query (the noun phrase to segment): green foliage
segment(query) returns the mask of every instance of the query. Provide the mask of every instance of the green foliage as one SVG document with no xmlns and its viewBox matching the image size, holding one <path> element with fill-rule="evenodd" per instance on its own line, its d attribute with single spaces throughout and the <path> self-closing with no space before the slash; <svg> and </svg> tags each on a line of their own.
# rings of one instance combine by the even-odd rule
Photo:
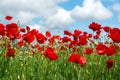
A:
<svg viewBox="0 0 120 80">
<path fill-rule="evenodd" d="M 39 53 L 35 53 L 34 55 L 28 54 L 30 53 L 25 53 L 25 51 L 21 51 L 17 52 L 15 58 L 6 57 L 5 58 L 3 53 L 6 51 L 2 48 L 0 52 L 0 80 L 120 80 L 119 75 L 120 77 L 119 71 L 120 73 L 120 62 L 119 64 L 120 55 L 119 53 L 111 57 L 115 59 L 115 63 L 112 69 L 110 70 L 109 71 L 106 67 L 106 61 L 108 57 L 105 55 L 98 55 L 95 53 L 94 53 L 90 55 L 86 55 L 82 54 L 83 55 L 86 57 L 87 61 L 87 62 L 84 67 L 82 67 L 78 64 L 68 62 L 67 60 L 71 52 L 70 50 L 62 51 L 58 51 L 58 54 L 60 58 L 58 60 L 52 61 L 47 58 Z"/>
</svg>

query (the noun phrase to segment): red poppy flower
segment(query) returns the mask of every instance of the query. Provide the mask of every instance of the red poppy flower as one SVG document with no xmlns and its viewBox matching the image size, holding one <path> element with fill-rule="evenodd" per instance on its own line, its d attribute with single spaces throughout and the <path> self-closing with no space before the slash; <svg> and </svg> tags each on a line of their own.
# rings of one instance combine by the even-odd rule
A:
<svg viewBox="0 0 120 80">
<path fill-rule="evenodd" d="M 32 29 L 30 32 L 31 34 L 36 35 L 40 32 L 39 31 L 35 29 Z"/>
<path fill-rule="evenodd" d="M 92 34 L 88 34 L 88 38 L 92 38 Z"/>
<path fill-rule="evenodd" d="M 81 31 L 76 29 L 75 31 L 74 29 L 74 34 L 72 35 L 76 38 L 78 38 L 81 33 L 83 33 Z"/>
<path fill-rule="evenodd" d="M 30 27 L 28 26 L 26 26 L 26 30 L 29 32 L 30 31 Z"/>
<path fill-rule="evenodd" d="M 114 42 L 119 43 L 120 42 L 120 38 L 118 37 L 120 37 L 120 33 L 113 33 L 108 35 Z"/>
<path fill-rule="evenodd" d="M 54 35 L 54 37 L 53 35 L 54 39 L 61 40 L 61 39 L 60 35 Z"/>
<path fill-rule="evenodd" d="M 12 18 L 12 16 L 6 16 L 5 19 L 7 20 L 11 20 Z"/>
<path fill-rule="evenodd" d="M 21 33 L 22 32 L 25 32 L 25 29 L 24 28 L 20 28 Z"/>
<path fill-rule="evenodd" d="M 25 41 L 23 39 L 21 40 L 18 42 L 17 41 L 17 45 L 21 46 L 20 47 L 24 45 Z"/>
<path fill-rule="evenodd" d="M 46 49 L 45 54 L 44 52 L 45 57 L 49 58 L 51 60 L 57 60 L 58 58 L 56 51 L 52 48 L 51 49 L 50 47 Z"/>
<path fill-rule="evenodd" d="M 117 53 L 115 46 L 111 45 L 107 48 L 106 53 L 107 56 L 112 56 L 112 55 Z"/>
<path fill-rule="evenodd" d="M 80 63 L 83 68 L 86 62 L 86 58 L 82 56 L 81 55 L 79 62 Z"/>
<path fill-rule="evenodd" d="M 5 54 L 6 57 L 10 57 L 14 58 L 15 54 L 15 50 L 10 48 L 8 48 L 7 52 Z"/>
<path fill-rule="evenodd" d="M 120 29 L 118 28 L 112 28 L 114 29 L 110 29 L 110 34 L 120 34 Z"/>
<path fill-rule="evenodd" d="M 94 36 L 92 37 L 95 39 L 97 39 L 101 36 L 97 34 Z"/>
<path fill-rule="evenodd" d="M 66 36 L 65 35 L 62 39 L 62 41 L 63 43 L 71 41 L 71 38 L 70 38 Z"/>
<path fill-rule="evenodd" d="M 80 64 L 83 68 L 86 62 L 86 58 L 85 58 L 79 54 L 73 53 L 72 53 L 68 59 L 68 62 L 73 62 L 77 64 Z"/>
<path fill-rule="evenodd" d="M 99 43 L 96 47 L 96 51 L 98 54 L 99 55 L 104 55 L 106 52 L 107 48 L 103 43 Z"/>
<path fill-rule="evenodd" d="M 48 40 L 50 44 L 55 44 L 55 40 L 61 40 L 61 37 L 59 35 L 55 35 L 51 37 L 48 39 Z M 59 44 L 63 42 L 58 42 Z"/>
<path fill-rule="evenodd" d="M 106 32 L 110 32 L 110 28 L 111 29 L 109 26 L 105 26 L 104 28 L 103 26 L 103 30 Z"/>
<path fill-rule="evenodd" d="M 72 33 L 67 30 L 64 30 L 64 35 L 72 36 Z"/>
<path fill-rule="evenodd" d="M 47 39 L 42 33 L 38 33 L 36 36 L 37 40 L 40 44 L 43 44 Z"/>
<path fill-rule="evenodd" d="M 107 67 L 109 70 L 112 69 L 112 68 L 114 64 L 114 60 L 112 59 L 110 59 L 106 61 Z"/>
<path fill-rule="evenodd" d="M 101 31 L 102 30 L 97 30 L 96 33 L 98 35 L 100 35 Z"/>
<path fill-rule="evenodd" d="M 87 48 L 83 51 L 85 55 L 86 53 L 88 55 L 93 53 L 93 49 L 89 48 Z"/>
<path fill-rule="evenodd" d="M 15 23 L 10 23 L 12 24 L 8 24 L 7 23 L 6 28 L 7 33 L 11 33 L 9 32 L 13 33 L 17 33 L 18 32 L 18 28 L 19 28 L 17 24 Z"/>
<path fill-rule="evenodd" d="M 78 64 L 79 63 L 79 59 L 81 55 L 76 53 L 72 53 L 69 58 L 68 60 L 69 62 L 73 62 Z"/>
<path fill-rule="evenodd" d="M 51 33 L 48 31 L 46 31 L 46 37 L 51 37 Z"/>
<path fill-rule="evenodd" d="M 118 43 L 120 42 L 120 37 L 119 39 L 120 35 L 120 29 L 118 28 L 112 28 L 114 29 L 110 29 L 110 32 L 108 36 L 115 42 Z"/>
<path fill-rule="evenodd" d="M 83 35 L 86 36 L 87 36 L 88 33 L 87 32 L 83 32 Z"/>
<path fill-rule="evenodd" d="M 87 38 L 87 36 L 81 35 L 79 38 L 79 44 L 82 45 L 86 45 L 88 41 Z"/>
<path fill-rule="evenodd" d="M 100 30 L 101 29 L 101 25 L 97 23 L 93 22 L 89 25 L 89 28 L 93 30 L 94 31 Z"/>
<path fill-rule="evenodd" d="M 29 33 L 25 34 L 21 37 L 24 39 L 24 40 L 30 44 L 31 43 L 35 40 L 35 36 L 33 34 Z"/>
<path fill-rule="evenodd" d="M 48 40 L 50 44 L 54 44 L 55 43 L 55 39 L 56 38 L 52 37 L 49 39 Z"/>
<path fill-rule="evenodd" d="M 0 35 L 4 35 L 5 34 L 4 31 L 5 31 L 4 26 L 1 22 L 0 24 Z"/>
<path fill-rule="evenodd" d="M 20 37 L 20 33 L 18 29 L 19 29 L 18 25 L 15 23 L 10 23 L 12 24 L 7 24 L 6 27 L 6 35 L 11 39 L 21 38 Z"/>
<path fill-rule="evenodd" d="M 80 40 L 76 39 L 72 41 L 71 40 L 71 44 L 75 45 L 79 45 L 79 41 Z"/>
</svg>

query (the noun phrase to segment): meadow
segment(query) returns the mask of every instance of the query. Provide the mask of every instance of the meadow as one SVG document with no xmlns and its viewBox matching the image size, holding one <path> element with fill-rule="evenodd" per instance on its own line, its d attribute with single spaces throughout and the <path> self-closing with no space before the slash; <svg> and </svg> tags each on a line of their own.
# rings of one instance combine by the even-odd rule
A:
<svg viewBox="0 0 120 80">
<path fill-rule="evenodd" d="M 87 27 L 93 31 L 93 33 L 90 33 L 82 31 L 78 29 L 77 29 L 72 32 L 68 31 L 69 30 L 64 30 L 64 36 L 60 36 L 59 34 L 53 35 L 48 31 L 47 30 L 44 34 L 35 29 L 30 29 L 30 26 L 22 27 L 18 24 L 13 22 L 10 22 L 13 18 L 10 16 L 6 16 L 5 18 L 8 22 L 7 24 L 0 23 L 0 80 L 120 80 L 120 32 L 120 28 L 112 28 L 108 26 L 102 26 L 101 24 L 94 22 L 93 22 Z"/>
</svg>

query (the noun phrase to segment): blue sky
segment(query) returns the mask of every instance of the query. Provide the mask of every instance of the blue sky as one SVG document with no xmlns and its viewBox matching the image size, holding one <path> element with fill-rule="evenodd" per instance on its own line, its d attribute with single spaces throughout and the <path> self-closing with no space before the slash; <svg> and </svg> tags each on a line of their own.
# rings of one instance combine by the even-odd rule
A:
<svg viewBox="0 0 120 80">
<path fill-rule="evenodd" d="M 3 20 L 6 15 L 9 15 L 13 16 L 13 21 L 16 21 L 20 20 L 21 26 L 24 27 L 24 25 L 29 25 L 32 29 L 34 28 L 39 30 L 44 33 L 47 30 L 51 31 L 54 34 L 61 34 L 64 32 L 62 31 L 68 29 L 66 30 L 72 31 L 75 29 L 79 29 L 83 31 L 87 31 L 90 32 L 90 29 L 89 31 L 88 26 L 92 21 L 97 22 L 104 26 L 117 27 L 119 27 L 120 29 L 120 1 L 118 0 L 18 0 L 1 0 L 0 7 L 0 20 L 4 21 Z"/>
<path fill-rule="evenodd" d="M 82 30 L 82 26 L 86 27 L 86 29 L 89 24 L 90 23 L 93 21 L 97 22 L 103 25 L 103 26 L 106 25 L 113 27 L 117 27 L 120 28 L 120 22 L 118 16 L 120 15 L 120 11 L 116 11 L 113 7 L 113 6 L 118 4 L 119 5 L 118 9 L 120 9 L 120 1 L 118 0 L 101 0 L 101 3 L 112 12 L 113 16 L 111 18 L 103 20 L 98 20 L 94 19 L 84 20 L 86 21 L 82 20 L 79 20 L 74 23 L 73 26 L 77 26 L 73 28 L 79 28 L 81 26 L 80 30 L 81 28 Z M 71 10 L 72 9 L 77 5 L 82 6 L 82 4 L 84 0 L 70 0 L 64 3 L 59 4 L 59 5 L 67 10 Z"/>
</svg>

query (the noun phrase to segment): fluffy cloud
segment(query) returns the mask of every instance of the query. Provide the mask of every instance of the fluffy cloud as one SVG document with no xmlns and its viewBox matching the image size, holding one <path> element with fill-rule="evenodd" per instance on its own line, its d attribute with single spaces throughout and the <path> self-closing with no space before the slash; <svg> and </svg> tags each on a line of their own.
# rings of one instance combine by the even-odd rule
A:
<svg viewBox="0 0 120 80">
<path fill-rule="evenodd" d="M 58 10 L 57 14 L 56 14 L 52 16 L 48 17 L 45 24 L 50 27 L 52 28 L 58 26 L 56 27 L 60 27 L 64 26 L 62 27 L 69 25 L 73 22 L 73 19 L 71 17 L 69 12 L 61 8 L 59 9 Z"/>
<path fill-rule="evenodd" d="M 68 0 L 28 0 L 1 0 L 0 3 L 0 10 L 1 10 L 0 14 L 0 18 L 2 18 L 1 16 L 11 15 L 12 16 L 17 20 L 20 20 L 21 24 L 30 24 L 31 28 L 33 27 L 40 30 L 40 31 L 44 31 L 51 28 L 55 28 L 67 26 L 71 24 L 78 19 L 95 19 L 93 18 L 99 19 L 101 20 L 110 18 L 112 15 L 112 13 L 106 8 L 105 8 L 101 2 L 101 0 L 84 0 L 82 6 L 76 6 L 71 10 L 68 11 L 63 8 L 60 5 L 59 7 L 59 3 L 67 1 L 70 1 Z M 35 24 L 31 25 L 32 21 L 36 18 L 38 18 L 39 17 L 43 19 L 40 24 Z"/>
<path fill-rule="evenodd" d="M 26 0 L 1 0 L 0 5 L 0 9 L 1 11 L 0 16 L 12 15 L 15 19 L 16 17 L 16 21 L 18 19 L 21 23 L 22 24 L 30 24 L 34 18 L 39 17 L 45 18 L 43 19 L 45 20 L 41 22 L 44 22 L 41 24 L 44 24 L 44 26 L 56 27 L 65 26 L 73 22 L 73 21 L 68 11 L 67 11 L 59 6 L 58 5 L 59 3 L 67 1 L 68 0 L 35 0 L 37 1 L 33 0 L 28 0 L 30 1 Z"/>
<path fill-rule="evenodd" d="M 71 14 L 73 18 L 82 19 L 93 19 L 104 20 L 112 17 L 112 12 L 111 12 L 106 8 L 104 7 L 100 0 L 84 0 L 82 7 L 80 6 L 76 6 L 71 12 Z"/>
<path fill-rule="evenodd" d="M 61 2 L 68 1 L 66 0 L 28 0 L 30 1 L 26 0 L 1 0 L 0 3 L 0 8 L 1 12 L 0 14 L 1 16 L 12 15 L 13 17 L 22 16 L 18 18 L 21 19 L 26 19 L 23 21 L 27 22 L 28 19 L 28 23 L 30 19 L 31 20 L 35 17 L 40 17 L 38 16 L 42 17 L 47 18 L 47 17 L 57 13 L 57 11 L 59 7 L 57 4 Z"/>
<path fill-rule="evenodd" d="M 112 9 L 116 11 L 120 12 L 120 4 L 116 3 L 114 5 L 113 3 Z"/>
<path fill-rule="evenodd" d="M 27 25 L 32 29 L 36 29 L 43 33 L 45 33 L 46 30 L 47 32 L 47 28 L 44 27 L 44 26 L 36 24 L 32 25 Z"/>
<path fill-rule="evenodd" d="M 18 18 L 22 25 L 23 24 L 28 23 L 29 24 L 32 20 L 35 16 L 36 18 L 36 15 L 29 12 L 19 12 L 18 16 L 16 16 L 17 18 L 17 20 Z"/>
</svg>

